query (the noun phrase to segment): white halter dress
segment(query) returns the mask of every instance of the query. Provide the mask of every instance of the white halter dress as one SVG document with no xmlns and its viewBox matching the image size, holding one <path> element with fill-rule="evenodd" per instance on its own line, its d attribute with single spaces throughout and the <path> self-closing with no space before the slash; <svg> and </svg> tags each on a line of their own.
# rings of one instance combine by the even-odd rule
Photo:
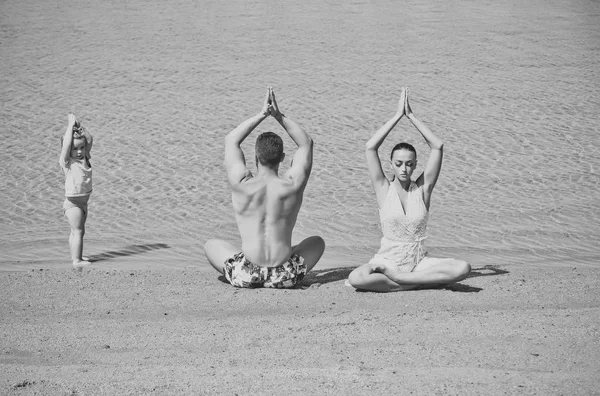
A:
<svg viewBox="0 0 600 396">
<path fill-rule="evenodd" d="M 427 254 L 423 242 L 426 237 L 426 230 L 429 212 L 423 200 L 423 190 L 412 180 L 406 198 L 406 207 L 403 212 L 403 207 L 395 187 L 391 182 L 384 203 L 379 211 L 381 226 L 383 234 L 380 249 L 370 261 L 369 264 L 381 264 L 389 266 L 395 265 L 403 272 L 411 272 Z"/>
</svg>

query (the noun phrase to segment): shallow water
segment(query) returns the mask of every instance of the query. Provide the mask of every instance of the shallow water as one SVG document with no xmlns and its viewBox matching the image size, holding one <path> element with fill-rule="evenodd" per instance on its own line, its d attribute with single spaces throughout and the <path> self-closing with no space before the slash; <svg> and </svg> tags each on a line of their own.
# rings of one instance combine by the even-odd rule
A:
<svg viewBox="0 0 600 396">
<path fill-rule="evenodd" d="M 294 238 L 322 234 L 329 246 L 324 259 L 360 265 L 377 250 L 380 236 L 376 206 L 364 161 L 364 141 L 394 113 L 401 86 L 410 86 L 412 110 L 445 142 L 444 166 L 433 197 L 427 245 L 434 255 L 464 257 L 476 263 L 598 266 L 600 231 L 600 140 L 597 114 L 600 109 L 600 3 L 596 1 L 467 2 L 393 1 L 226 1 L 173 1 L 46 2 L 26 0 L 0 3 L 1 121 L 0 266 L 45 262 L 68 262 L 68 226 L 62 214 L 63 178 L 58 156 L 67 113 L 75 112 L 95 137 L 93 154 L 94 186 L 86 234 L 86 253 L 98 259 L 132 254 L 158 255 L 165 266 L 182 261 L 192 264 L 204 262 L 202 243 L 214 236 L 238 241 L 222 160 L 223 136 L 238 124 L 260 110 L 266 86 L 273 85 L 284 113 L 304 126 L 316 142 L 315 163 Z M 421 172 L 428 150 L 415 128 L 403 119 L 382 149 L 382 159 L 396 141 L 407 140 L 418 148 Z M 251 135 L 244 149 L 253 168 L 252 137 L 265 130 L 283 131 L 270 119 Z M 289 159 L 294 145 L 285 137 Z"/>
</svg>

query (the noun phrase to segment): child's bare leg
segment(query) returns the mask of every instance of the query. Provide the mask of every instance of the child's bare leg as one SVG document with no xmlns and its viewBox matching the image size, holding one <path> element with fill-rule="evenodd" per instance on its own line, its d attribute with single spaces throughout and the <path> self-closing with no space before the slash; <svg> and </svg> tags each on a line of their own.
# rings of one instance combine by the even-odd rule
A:
<svg viewBox="0 0 600 396">
<path fill-rule="evenodd" d="M 92 264 L 88 261 L 82 259 L 83 246 L 83 239 L 85 232 L 86 213 L 81 208 L 76 207 L 65 210 L 65 215 L 71 227 L 71 230 L 69 238 L 69 245 L 73 267 L 77 268 Z"/>
</svg>

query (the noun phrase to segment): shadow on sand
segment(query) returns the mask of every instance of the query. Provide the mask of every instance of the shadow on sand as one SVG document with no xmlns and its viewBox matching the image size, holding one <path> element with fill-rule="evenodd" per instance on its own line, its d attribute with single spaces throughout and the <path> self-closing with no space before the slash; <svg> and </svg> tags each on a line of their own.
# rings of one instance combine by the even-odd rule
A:
<svg viewBox="0 0 600 396">
<path fill-rule="evenodd" d="M 347 279 L 349 275 L 355 268 L 353 267 L 340 267 L 338 268 L 327 269 L 319 270 L 314 270 L 308 273 L 302 282 L 302 285 L 307 286 L 319 284 L 324 284 L 343 280 Z"/>
<path fill-rule="evenodd" d="M 119 250 L 108 251 L 100 254 L 92 255 L 89 258 L 91 262 L 94 262 L 111 259 L 117 257 L 121 257 L 134 255 L 146 253 L 150 251 L 161 249 L 167 249 L 171 247 L 169 245 L 160 243 L 154 244 L 131 245 Z"/>
<path fill-rule="evenodd" d="M 467 278 L 470 278 L 482 276 L 491 276 L 508 274 L 509 271 L 501 269 L 496 265 L 488 265 L 478 268 L 472 268 Z"/>
<path fill-rule="evenodd" d="M 466 279 L 483 276 L 492 276 L 508 274 L 509 271 L 501 269 L 494 265 L 487 265 L 482 267 L 476 268 L 472 268 L 471 271 Z M 436 287 L 424 287 L 420 289 L 442 289 L 449 290 L 455 292 L 478 292 L 484 289 L 477 287 L 470 286 L 460 283 L 455 283 Z"/>
</svg>

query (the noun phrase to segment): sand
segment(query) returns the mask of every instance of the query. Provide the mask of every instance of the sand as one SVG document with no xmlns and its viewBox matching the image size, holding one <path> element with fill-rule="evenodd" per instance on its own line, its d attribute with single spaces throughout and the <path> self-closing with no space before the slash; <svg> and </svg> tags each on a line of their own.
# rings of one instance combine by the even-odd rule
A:
<svg viewBox="0 0 600 396">
<path fill-rule="evenodd" d="M 598 392 L 599 367 L 600 279 L 597 268 L 551 268 L 532 266 L 475 266 L 470 277 L 460 283 L 437 289 L 385 294 L 357 292 L 343 284 L 351 268 L 314 270 L 297 290 L 239 289 L 230 286 L 215 272 L 199 265 L 170 269 L 103 269 L 99 263 L 81 272 L 67 269 L 0 272 L 1 305 L 0 320 L 0 393 L 10 395 L 55 395 L 320 394 L 462 394 L 590 395 Z"/>
</svg>

